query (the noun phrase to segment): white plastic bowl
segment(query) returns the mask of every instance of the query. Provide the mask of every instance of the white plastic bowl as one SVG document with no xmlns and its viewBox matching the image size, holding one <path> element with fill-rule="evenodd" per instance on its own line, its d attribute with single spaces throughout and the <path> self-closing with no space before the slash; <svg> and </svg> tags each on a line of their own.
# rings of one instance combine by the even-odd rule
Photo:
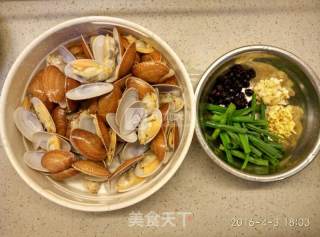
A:
<svg viewBox="0 0 320 237">
<path fill-rule="evenodd" d="M 132 205 L 150 196 L 158 190 L 172 177 L 179 167 L 187 154 L 193 136 L 195 121 L 195 110 L 193 90 L 189 76 L 184 66 L 181 61 L 175 53 L 166 43 L 153 33 L 146 29 L 134 23 L 122 19 L 107 17 L 94 16 L 88 17 L 78 18 L 64 22 L 52 28 L 39 36 L 24 49 L 15 62 L 9 72 L 2 91 L 1 101 L 0 124 L 2 143 L 9 159 L 14 168 L 21 177 L 30 187 L 43 196 L 52 201 L 60 205 L 70 208 L 83 211 L 96 211 L 94 212 L 117 210 Z M 106 195 L 93 195 L 70 188 L 55 182 L 43 175 L 27 167 L 23 162 L 22 157 L 26 149 L 23 142 L 22 136 L 16 128 L 13 122 L 13 112 L 20 102 L 27 84 L 35 68 L 44 57 L 59 45 L 76 37 L 80 34 L 88 35 L 93 33 L 104 32 L 108 29 L 112 29 L 113 26 L 117 26 L 121 32 L 126 32 L 151 41 L 154 46 L 164 55 L 180 80 L 180 84 L 184 89 L 185 109 L 181 140 L 180 145 L 169 163 L 153 178 L 135 190 L 130 192 L 108 196 Z"/>
</svg>

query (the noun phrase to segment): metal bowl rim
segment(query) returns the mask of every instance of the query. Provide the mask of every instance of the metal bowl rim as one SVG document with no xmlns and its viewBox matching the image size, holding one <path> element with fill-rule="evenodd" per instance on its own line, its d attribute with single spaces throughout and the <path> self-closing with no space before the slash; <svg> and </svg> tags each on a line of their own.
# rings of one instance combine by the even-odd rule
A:
<svg viewBox="0 0 320 237">
<path fill-rule="evenodd" d="M 229 165 L 219 158 L 211 149 L 208 145 L 202 133 L 199 123 L 199 118 L 198 109 L 200 97 L 202 94 L 203 88 L 206 83 L 215 70 L 230 59 L 240 54 L 255 51 L 262 51 L 269 52 L 284 57 L 298 65 L 300 69 L 304 72 L 312 84 L 317 94 L 318 100 L 320 102 L 320 83 L 318 78 L 314 71 L 301 59 L 296 55 L 281 48 L 269 45 L 249 45 L 234 49 L 221 56 L 208 66 L 208 67 L 202 75 L 199 81 L 195 92 L 196 104 L 196 124 L 195 129 L 198 140 L 206 153 L 215 163 L 226 171 L 240 178 L 251 181 L 262 182 L 270 182 L 282 180 L 292 176 L 300 172 L 312 162 L 316 158 L 320 151 L 320 138 L 318 132 L 318 139 L 316 145 L 312 149 L 308 156 L 297 166 L 284 172 L 266 175 L 257 175 L 244 172 Z"/>
</svg>

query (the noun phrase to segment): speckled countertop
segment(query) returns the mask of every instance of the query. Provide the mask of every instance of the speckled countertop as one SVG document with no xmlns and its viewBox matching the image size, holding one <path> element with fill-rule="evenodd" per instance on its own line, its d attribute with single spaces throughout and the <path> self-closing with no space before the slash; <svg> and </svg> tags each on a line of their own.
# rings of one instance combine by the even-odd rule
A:
<svg viewBox="0 0 320 237">
<path fill-rule="evenodd" d="M 83 213 L 58 206 L 41 197 L 29 188 L 14 171 L 1 148 L 0 165 L 1 169 L 0 188 L 0 236 L 7 237 L 32 236 L 182 236 L 320 236 L 320 202 L 320 159 L 315 161 L 301 173 L 285 181 L 269 184 L 259 184 L 244 181 L 230 175 L 215 165 L 200 148 L 195 138 L 183 164 L 174 177 L 158 192 L 143 202 L 122 210 L 109 213 Z M 104 15 L 120 17 L 133 21 L 153 31 L 169 43 L 181 58 L 190 72 L 196 73 L 201 72 L 215 59 L 227 51 L 243 45 L 262 43 L 282 47 L 300 56 L 320 75 L 320 28 L 320 1 L 281 1 L 277 0 L 261 1 L 177 1 L 102 1 L 8 1 L 1 0 L 0 5 L 0 77 L 3 82 L 11 65 L 20 52 L 32 39 L 56 24 L 72 18 L 90 15 Z M 164 223 L 163 219 L 156 225 L 147 227 L 148 218 L 144 217 L 143 227 L 132 221 L 134 217 L 138 218 L 151 213 L 164 216 L 166 212 L 174 216 L 174 227 Z M 186 224 L 182 223 L 179 213 L 187 213 Z M 302 219 L 303 228 L 291 221 L 297 218 Z"/>
</svg>

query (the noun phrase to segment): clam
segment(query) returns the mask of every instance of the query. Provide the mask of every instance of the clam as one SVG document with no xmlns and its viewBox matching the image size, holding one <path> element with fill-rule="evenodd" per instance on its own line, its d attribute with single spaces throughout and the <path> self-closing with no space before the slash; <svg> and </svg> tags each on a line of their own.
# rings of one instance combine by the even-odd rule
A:
<svg viewBox="0 0 320 237">
<path fill-rule="evenodd" d="M 90 160 L 96 161 L 100 161 L 104 160 L 107 154 L 106 155 L 106 150 L 99 136 L 88 131 L 81 129 L 73 129 L 70 135 L 70 139 L 71 143 L 76 150 L 79 151 L 81 155 Z"/>
<path fill-rule="evenodd" d="M 58 103 L 64 101 L 65 99 L 65 76 L 57 67 L 50 65 L 45 68 L 43 74 L 43 87 L 46 94 L 50 102 Z"/>
<path fill-rule="evenodd" d="M 139 156 L 131 159 L 126 160 L 123 162 L 121 164 L 111 175 L 109 178 L 110 180 L 124 173 L 135 165 L 142 159 L 143 159 L 143 156 Z"/>
<path fill-rule="evenodd" d="M 42 132 L 37 132 L 33 134 L 32 139 L 33 145 L 35 149 L 38 149 L 40 147 L 45 150 L 58 150 L 70 151 L 71 149 L 71 147 L 68 141 L 63 137 L 55 133 L 51 133 L 40 131 Z"/>
<path fill-rule="evenodd" d="M 43 78 L 44 70 L 40 70 L 32 79 L 29 85 L 28 84 L 27 93 L 29 95 L 31 95 L 31 97 L 36 97 L 38 98 L 45 104 L 49 111 L 53 109 L 54 105 L 52 102 L 50 102 L 45 92 L 43 84 Z"/>
<path fill-rule="evenodd" d="M 128 44 L 132 44 L 134 42 L 136 45 L 136 51 L 140 53 L 148 54 L 153 52 L 154 50 L 152 46 L 146 42 L 140 39 L 137 39 L 131 35 L 127 35 L 126 37 L 125 35 L 126 41 L 127 39 Z"/>
<path fill-rule="evenodd" d="M 170 70 L 168 66 L 164 64 L 159 62 L 147 61 L 148 62 L 143 62 L 133 65 L 132 70 L 133 75 L 146 81 L 149 83 L 156 84 L 163 82 L 167 77 Z"/>
<path fill-rule="evenodd" d="M 41 122 L 40 122 L 35 114 L 21 107 L 19 107 L 14 111 L 13 118 L 16 126 L 23 136 L 29 140 L 30 141 L 32 141 L 32 136 L 37 132 L 43 131 L 43 128 Z"/>
<path fill-rule="evenodd" d="M 41 161 L 42 158 L 45 153 L 45 151 L 28 151 L 24 153 L 23 158 L 24 162 L 31 168 L 38 171 L 43 172 L 49 172 L 49 170 L 42 166 Z"/>
<path fill-rule="evenodd" d="M 167 139 L 168 147 L 170 151 L 175 151 L 177 148 L 179 144 L 179 129 L 177 124 L 176 121 L 171 121 L 173 122 L 170 122 L 167 133 Z"/>
<path fill-rule="evenodd" d="M 62 136 L 64 136 L 66 135 L 67 125 L 66 110 L 61 108 L 62 107 L 57 106 L 53 111 L 52 114 L 52 118 L 55 124 L 56 130 L 56 132 Z"/>
<path fill-rule="evenodd" d="M 83 100 L 92 98 L 100 96 L 108 93 L 112 91 L 113 89 L 113 85 L 109 83 L 99 82 L 95 82 L 97 83 L 84 84 L 79 86 L 75 88 L 70 90 L 66 93 L 66 97 L 71 100 Z"/>
<path fill-rule="evenodd" d="M 167 140 L 165 132 L 163 127 L 162 127 L 157 135 L 152 141 L 150 147 L 153 152 L 159 161 L 161 161 L 165 158 L 167 149 Z"/>
<path fill-rule="evenodd" d="M 34 98 L 31 98 L 31 102 L 35 111 L 37 115 L 37 116 L 43 125 L 45 129 L 49 132 L 51 132 L 55 133 L 56 131 L 56 127 L 53 119 L 50 113 L 47 108 L 43 103 L 41 100 L 36 97 L 32 97 Z"/>
<path fill-rule="evenodd" d="M 78 59 L 69 63 L 65 68 L 65 73 L 67 76 L 72 78 L 82 83 L 92 82 L 103 81 L 111 77 L 114 71 L 114 65 L 110 65 L 100 64 L 96 61 L 91 59 Z"/>
<path fill-rule="evenodd" d="M 50 174 L 50 177 L 57 181 L 64 181 L 64 180 L 72 177 L 78 174 L 79 172 L 73 168 L 72 167 L 59 172 Z"/>
<path fill-rule="evenodd" d="M 132 168 L 131 170 L 121 176 L 118 180 L 116 184 L 116 188 L 117 192 L 126 192 L 134 189 L 142 185 L 145 181 L 145 179 L 140 177 L 136 176 Z"/>
<path fill-rule="evenodd" d="M 55 173 L 62 171 L 71 167 L 72 163 L 76 161 L 74 154 L 68 151 L 57 150 L 53 150 L 45 153 L 42 157 L 41 163 L 43 167 L 49 170 L 50 172 Z"/>
<path fill-rule="evenodd" d="M 158 133 L 161 127 L 162 123 L 162 115 L 160 111 L 161 110 L 155 110 L 148 116 L 142 120 L 138 128 L 138 139 L 141 145 L 142 144 L 146 144 L 150 142 Z"/>
<path fill-rule="evenodd" d="M 87 160 L 81 160 L 74 162 L 72 165 L 73 168 L 79 171 L 84 174 L 91 176 L 104 178 L 108 178 L 110 176 L 110 172 L 101 164 L 97 163 L 93 161 Z"/>
<path fill-rule="evenodd" d="M 81 85 L 80 84 L 78 81 L 77 81 L 67 77 L 65 83 L 65 93 L 66 93 L 71 90 Z M 67 112 L 73 112 L 77 110 L 78 108 L 78 101 L 71 100 L 67 98 L 66 99 L 66 106 Z"/>
<path fill-rule="evenodd" d="M 143 155 L 143 159 L 137 163 L 137 165 L 135 168 L 134 172 L 137 177 L 139 177 L 143 178 L 148 177 L 154 174 L 159 170 L 161 166 L 161 162 L 153 152 L 148 152 Z"/>
<path fill-rule="evenodd" d="M 120 88 L 118 86 L 114 86 L 114 87 L 111 93 L 101 96 L 98 100 L 97 110 L 99 116 L 103 117 L 104 120 L 106 115 L 108 113 L 115 113 L 118 107 L 118 103 L 121 98 L 122 93 Z"/>
<path fill-rule="evenodd" d="M 127 142 L 133 143 L 134 142 L 137 140 L 137 134 L 134 132 L 133 132 L 129 134 L 122 134 L 120 133 L 118 125 L 116 123 L 116 114 L 114 113 L 108 113 L 106 116 L 106 120 L 109 125 L 114 132 L 123 140 Z"/>
<path fill-rule="evenodd" d="M 126 143 L 126 144 L 123 148 L 120 154 L 120 157 L 121 161 L 129 160 L 135 157 L 138 157 L 143 155 L 149 148 L 149 146 L 147 145 L 142 145 L 137 142 L 133 143 Z"/>
<path fill-rule="evenodd" d="M 115 66 L 116 50 L 116 44 L 114 38 L 108 35 L 104 36 L 105 35 L 99 35 L 91 39 L 91 45 L 94 59 L 100 64 L 107 65 L 105 66 L 110 66 L 114 71 Z"/>
<path fill-rule="evenodd" d="M 129 77 L 126 82 L 126 87 L 129 89 L 134 88 L 138 91 L 139 99 L 144 103 L 145 103 L 148 114 L 149 113 L 158 108 L 159 106 L 158 92 L 149 84 L 145 81 L 139 78 L 133 77 Z"/>
</svg>

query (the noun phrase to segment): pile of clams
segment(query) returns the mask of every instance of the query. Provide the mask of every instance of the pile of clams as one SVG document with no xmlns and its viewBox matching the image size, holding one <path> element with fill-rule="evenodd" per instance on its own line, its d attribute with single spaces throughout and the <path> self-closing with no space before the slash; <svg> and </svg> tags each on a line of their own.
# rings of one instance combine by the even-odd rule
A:
<svg viewBox="0 0 320 237">
<path fill-rule="evenodd" d="M 98 193 L 101 184 L 105 184 L 106 188 L 110 193 L 125 192 L 133 189 L 144 183 L 153 176 L 167 163 L 179 144 L 179 127 L 175 116 L 178 112 L 183 110 L 184 102 L 182 95 L 182 90 L 178 85 L 174 70 L 170 68 L 165 58 L 154 48 L 148 43 L 131 35 L 121 35 L 116 27 L 105 35 L 96 35 L 86 38 L 82 36 L 77 40 L 59 47 L 46 58 L 46 66 L 37 72 L 29 84 L 21 106 L 14 111 L 14 120 L 17 128 L 33 147 L 25 153 L 23 159 L 29 167 L 46 175 L 57 181 L 64 181 L 75 176 L 80 177 L 87 190 L 92 193 Z"/>
</svg>

